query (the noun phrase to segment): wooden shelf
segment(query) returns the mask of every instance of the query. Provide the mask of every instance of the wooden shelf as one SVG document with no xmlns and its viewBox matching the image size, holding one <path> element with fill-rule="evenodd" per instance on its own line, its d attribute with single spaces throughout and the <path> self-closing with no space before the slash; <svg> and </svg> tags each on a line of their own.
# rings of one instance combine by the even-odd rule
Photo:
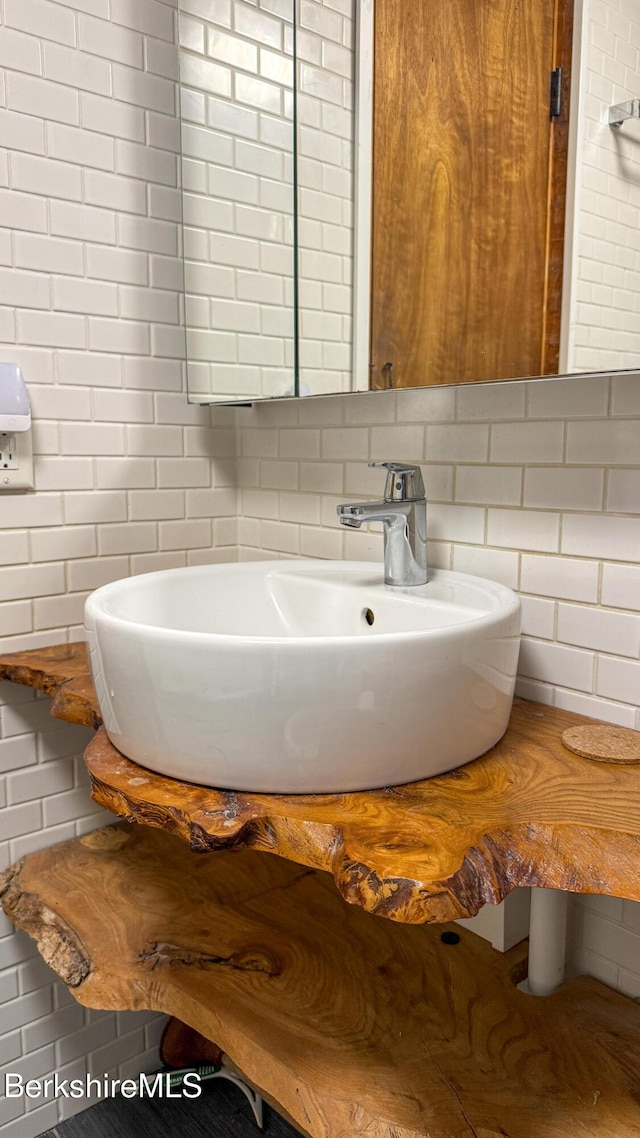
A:
<svg viewBox="0 0 640 1138">
<path fill-rule="evenodd" d="M 154 1009 L 173 1015 L 219 1045 L 311 1138 L 533 1138 L 625 1138 L 640 1134 L 640 1087 L 636 1070 L 640 1046 L 640 1007 L 594 980 L 580 977 L 542 1001 L 514 987 L 526 970 L 524 945 L 500 955 L 470 932 L 457 928 L 459 944 L 443 944 L 440 928 L 415 928 L 411 924 L 473 914 L 487 900 L 497 901 L 517 885 L 531 884 L 640 898 L 635 856 L 640 838 L 640 770 L 581 760 L 561 746 L 562 730 L 587 720 L 538 705 L 516 700 L 509 730 L 500 744 L 480 760 L 446 776 L 384 791 L 332 796 L 267 796 L 203 788 L 154 775 L 118 754 L 100 728 L 86 754 L 95 800 L 140 826 L 115 825 L 28 857 L 0 877 L 2 905 L 12 920 L 37 940 L 40 952 L 85 1006 L 114 1010 Z M 55 716 L 98 728 L 101 722 L 82 644 L 0 657 L 0 675 L 52 695 Z M 370 921 L 362 909 L 403 922 Z M 258 850 L 282 855 L 264 859 Z"/>
<path fill-rule="evenodd" d="M 52 715 L 65 721 L 96 728 L 102 723 L 99 707 L 91 679 L 86 644 L 79 642 L 15 653 L 0 655 L 0 680 L 7 680 L 41 691 L 53 699 Z"/>
<path fill-rule="evenodd" d="M 198 852 L 244 847 L 280 855 L 302 865 L 330 872 L 343 899 L 366 910 L 402 923 L 439 922 L 474 915 L 484 903 L 499 903 L 515 886 L 540 886 L 584 893 L 609 894 L 640 900 L 637 860 L 640 837 L 640 766 L 623 767 L 577 757 L 563 746 L 560 736 L 566 728 L 591 722 L 584 717 L 516 699 L 507 734 L 486 756 L 444 776 L 383 790 L 337 795 L 294 796 L 253 794 L 206 788 L 160 776 L 133 763 L 116 751 L 101 728 L 84 756 L 92 778 L 95 801 L 125 819 L 174 832 Z M 0 656 L 0 677 L 32 685 L 54 696 L 53 714 L 68 721 L 98 725 L 99 717 L 82 644 Z"/>
<path fill-rule="evenodd" d="M 0 890 L 7 915 L 38 941 L 39 949 L 84 1006 L 114 1010 L 155 1009 L 178 1017 L 218 1044 L 255 1084 L 266 1089 L 312 1138 L 499 1138 L 577 1138 L 625 1138 L 640 1134 L 638 1055 L 640 1051 L 640 1007 L 588 977 L 575 980 L 544 1000 L 522 994 L 512 982 L 524 969 L 522 946 L 503 956 L 466 930 L 457 929 L 459 944 L 443 944 L 440 929 L 404 926 L 371 919 L 339 898 L 328 875 L 248 851 L 228 852 L 209 858 L 191 852 L 183 841 L 160 830 L 119 824 L 27 857 L 5 874 Z"/>
</svg>

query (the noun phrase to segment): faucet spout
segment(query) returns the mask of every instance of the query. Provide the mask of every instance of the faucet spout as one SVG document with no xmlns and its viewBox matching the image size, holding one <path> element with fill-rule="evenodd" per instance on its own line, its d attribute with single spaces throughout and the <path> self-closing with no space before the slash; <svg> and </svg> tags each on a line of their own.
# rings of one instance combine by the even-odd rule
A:
<svg viewBox="0 0 640 1138">
<path fill-rule="evenodd" d="M 358 529 L 368 521 L 382 521 L 389 516 L 389 504 L 383 501 L 362 503 L 344 504 L 337 506 L 337 511 L 341 524 Z"/>
<path fill-rule="evenodd" d="M 369 522 L 382 522 L 384 535 L 384 550 L 385 584 L 398 587 L 408 587 L 425 584 L 428 578 L 426 555 L 426 502 L 422 480 L 419 468 L 399 463 L 374 463 L 388 467 L 389 475 L 384 499 L 380 501 L 340 504 L 336 509 L 341 524 L 356 529 Z M 411 498 L 406 494 L 409 487 L 412 492 Z"/>
<path fill-rule="evenodd" d="M 350 528 L 359 529 L 361 528 L 364 519 L 360 516 L 354 514 L 350 514 L 349 510 L 354 508 L 349 506 L 341 508 L 345 511 L 339 514 L 341 524 Z"/>
</svg>

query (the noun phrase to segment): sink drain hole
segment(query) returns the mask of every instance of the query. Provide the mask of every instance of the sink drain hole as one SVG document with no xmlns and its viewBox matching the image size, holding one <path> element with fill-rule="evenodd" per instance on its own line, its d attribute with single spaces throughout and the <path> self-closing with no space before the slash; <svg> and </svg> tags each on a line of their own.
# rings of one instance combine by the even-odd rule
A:
<svg viewBox="0 0 640 1138">
<path fill-rule="evenodd" d="M 447 945 L 454 945 L 460 943 L 460 935 L 452 931 L 446 931 L 441 934 L 440 938 L 442 942 Z"/>
<path fill-rule="evenodd" d="M 369 608 L 365 608 L 362 614 L 366 622 L 369 626 L 373 625 L 375 618 L 373 611 Z"/>
</svg>

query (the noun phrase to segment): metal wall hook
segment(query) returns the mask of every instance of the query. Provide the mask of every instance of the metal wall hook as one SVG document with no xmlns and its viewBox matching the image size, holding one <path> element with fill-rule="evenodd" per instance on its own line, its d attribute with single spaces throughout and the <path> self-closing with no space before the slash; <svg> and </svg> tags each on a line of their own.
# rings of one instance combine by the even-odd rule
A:
<svg viewBox="0 0 640 1138">
<path fill-rule="evenodd" d="M 640 119 L 640 98 L 635 98 L 626 102 L 616 105 L 610 106 L 609 111 L 608 122 L 610 127 L 618 127 L 625 121 L 631 118 L 636 118 Z"/>
</svg>

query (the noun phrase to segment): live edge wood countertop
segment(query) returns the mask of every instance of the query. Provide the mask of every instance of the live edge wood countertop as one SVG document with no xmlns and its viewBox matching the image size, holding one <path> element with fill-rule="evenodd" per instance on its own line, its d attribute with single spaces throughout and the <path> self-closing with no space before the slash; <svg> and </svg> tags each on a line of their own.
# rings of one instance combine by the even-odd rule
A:
<svg viewBox="0 0 640 1138">
<path fill-rule="evenodd" d="M 272 853 L 311 868 L 330 872 L 343 899 L 372 913 L 404 923 L 442 922 L 475 914 L 485 902 L 498 903 L 515 887 L 530 885 L 640 900 L 640 767 L 595 763 L 569 752 L 560 741 L 564 729 L 592 721 L 574 714 L 516 698 L 508 730 L 501 741 L 484 756 L 448 774 L 415 783 L 366 792 L 330 795 L 267 795 L 208 788 L 160 776 L 131 762 L 115 749 L 105 733 L 90 678 L 85 645 L 78 643 L 0 656 L 0 678 L 26 684 L 53 697 L 52 715 L 98 729 L 85 754 L 96 802 L 126 820 L 166 830 L 188 842 L 193 852 L 246 848 Z"/>
<path fill-rule="evenodd" d="M 472 914 L 486 901 L 498 901 L 516 886 L 530 884 L 640 898 L 636 861 L 640 840 L 640 767 L 592 763 L 564 749 L 560 734 L 583 718 L 516 700 L 508 732 L 491 752 L 455 772 L 420 783 L 357 794 L 312 796 L 257 795 L 201 787 L 154 775 L 115 751 L 101 724 L 83 644 L 0 656 L 0 676 L 52 695 L 54 716 L 98 729 L 85 754 L 96 801 L 139 827 L 121 822 L 26 857 L 0 876 L 0 895 L 5 913 L 37 941 L 39 951 L 84 1006 L 114 1010 L 154 1009 L 170 1014 L 217 1044 L 248 1077 L 285 1109 L 303 1135 L 326 1138 L 640 1138 L 640 1011 L 637 1004 L 588 977 L 576 978 L 544 1000 L 525 994 L 515 986 L 525 969 L 525 943 L 503 955 L 458 925 L 455 938 L 441 939 L 441 927 L 407 927 Z M 362 910 L 393 920 L 371 921 Z M 256 850 L 282 855 L 265 859 Z"/>
</svg>

